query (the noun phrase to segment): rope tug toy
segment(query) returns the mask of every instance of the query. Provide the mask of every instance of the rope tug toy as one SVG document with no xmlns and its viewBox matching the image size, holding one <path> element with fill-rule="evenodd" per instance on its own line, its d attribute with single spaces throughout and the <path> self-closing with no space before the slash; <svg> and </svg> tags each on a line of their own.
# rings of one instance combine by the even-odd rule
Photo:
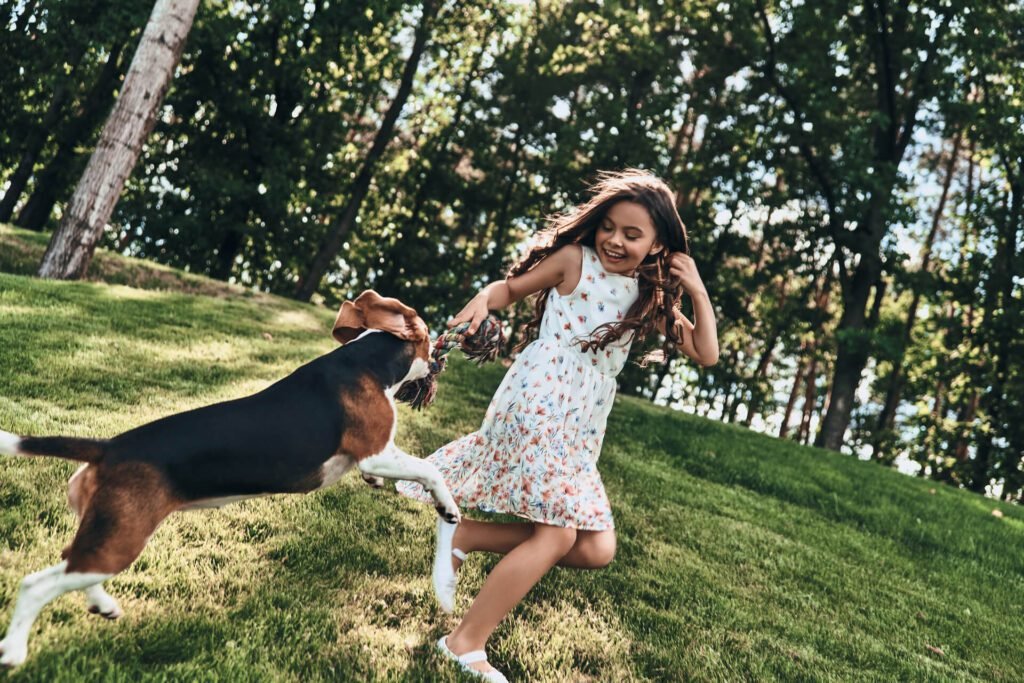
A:
<svg viewBox="0 0 1024 683">
<path fill-rule="evenodd" d="M 494 316 L 489 316 L 482 321 L 474 334 L 467 336 L 466 331 L 471 323 L 462 323 L 438 337 L 431 352 L 431 362 L 428 376 L 421 379 L 405 383 L 396 394 L 395 398 L 409 404 L 417 410 L 432 404 L 436 393 L 436 378 L 446 367 L 448 354 L 456 347 L 460 348 L 465 356 L 479 366 L 495 359 L 505 340 L 501 325 Z"/>
</svg>

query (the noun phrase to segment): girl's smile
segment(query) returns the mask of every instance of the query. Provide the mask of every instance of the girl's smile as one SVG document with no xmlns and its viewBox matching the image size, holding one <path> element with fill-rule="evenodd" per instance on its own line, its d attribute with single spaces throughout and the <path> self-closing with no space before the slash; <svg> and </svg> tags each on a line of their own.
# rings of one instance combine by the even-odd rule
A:
<svg viewBox="0 0 1024 683">
<path fill-rule="evenodd" d="M 657 242 L 657 233 L 647 209 L 639 203 L 627 199 L 616 203 L 609 209 L 595 232 L 595 249 L 604 268 L 610 272 L 629 276 L 648 255 L 661 249 Z"/>
</svg>

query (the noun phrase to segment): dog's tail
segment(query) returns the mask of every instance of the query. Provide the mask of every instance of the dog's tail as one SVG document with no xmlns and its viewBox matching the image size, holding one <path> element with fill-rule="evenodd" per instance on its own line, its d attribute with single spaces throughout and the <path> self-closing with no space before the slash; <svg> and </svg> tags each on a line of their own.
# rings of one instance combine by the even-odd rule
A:
<svg viewBox="0 0 1024 683">
<path fill-rule="evenodd" d="M 108 442 L 104 440 L 99 440 L 68 437 L 20 437 L 14 434 L 0 430 L 0 455 L 37 456 L 48 456 L 89 463 L 99 462 L 105 455 Z"/>
</svg>

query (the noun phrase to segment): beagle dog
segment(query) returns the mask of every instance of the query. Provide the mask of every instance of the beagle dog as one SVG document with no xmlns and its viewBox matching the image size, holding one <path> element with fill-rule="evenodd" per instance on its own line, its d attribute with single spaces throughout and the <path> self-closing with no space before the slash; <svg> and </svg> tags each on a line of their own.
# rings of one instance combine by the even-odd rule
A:
<svg viewBox="0 0 1024 683">
<path fill-rule="evenodd" d="M 460 510 L 435 466 L 401 451 L 394 443 L 396 412 L 393 397 L 403 383 L 427 376 L 431 351 L 427 326 L 413 309 L 369 290 L 341 306 L 332 334 L 343 346 L 308 363 L 259 393 L 162 418 L 105 440 L 62 437 L 22 437 L 0 430 L 0 454 L 65 458 L 85 463 L 69 481 L 69 504 L 81 522 L 75 536 L 62 553 L 63 562 L 23 579 L 7 635 L 0 643 L 0 665 L 17 666 L 25 661 L 30 628 L 40 611 L 50 601 L 69 591 L 85 591 L 89 611 L 114 620 L 122 614 L 118 602 L 103 590 L 102 583 L 125 569 L 137 558 L 160 523 L 175 511 L 215 507 L 257 496 L 284 493 L 307 493 L 332 485 L 354 464 L 370 485 L 383 486 L 382 478 L 414 480 L 431 492 L 440 516 L 451 523 L 460 521 Z"/>
</svg>

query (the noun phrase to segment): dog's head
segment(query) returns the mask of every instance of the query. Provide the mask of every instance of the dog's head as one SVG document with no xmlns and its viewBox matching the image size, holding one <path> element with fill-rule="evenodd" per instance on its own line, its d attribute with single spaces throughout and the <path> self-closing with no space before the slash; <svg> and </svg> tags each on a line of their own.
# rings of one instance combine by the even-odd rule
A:
<svg viewBox="0 0 1024 683">
<path fill-rule="evenodd" d="M 377 330 L 389 333 L 412 344 L 414 351 L 414 357 L 410 371 L 405 380 L 410 381 L 429 375 L 431 347 L 428 328 L 416 311 L 393 298 L 383 297 L 373 290 L 365 290 L 355 300 L 342 303 L 334 325 L 332 334 L 336 340 L 344 344 L 354 339 L 364 332 L 370 330 Z"/>
</svg>

